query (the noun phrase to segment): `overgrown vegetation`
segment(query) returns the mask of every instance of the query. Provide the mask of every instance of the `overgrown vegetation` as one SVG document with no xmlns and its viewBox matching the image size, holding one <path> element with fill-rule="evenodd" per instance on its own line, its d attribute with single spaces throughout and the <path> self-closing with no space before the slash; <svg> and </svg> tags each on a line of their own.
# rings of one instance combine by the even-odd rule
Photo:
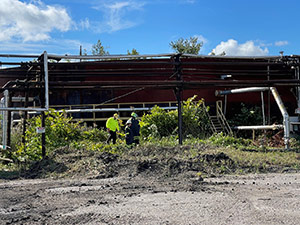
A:
<svg viewBox="0 0 300 225">
<path fill-rule="evenodd" d="M 141 133 L 144 138 L 148 140 L 155 138 L 159 138 L 177 134 L 178 126 L 178 114 L 177 110 L 166 111 L 157 106 L 152 109 L 150 114 L 144 115 L 141 122 Z M 205 106 L 203 99 L 196 101 L 195 100 L 197 96 L 194 96 L 183 103 L 183 109 L 182 113 L 183 121 L 183 136 L 186 138 L 191 137 L 195 137 L 199 138 L 207 137 L 210 133 L 209 120 L 207 112 L 209 111 L 209 108 Z"/>
<path fill-rule="evenodd" d="M 120 135 L 116 144 L 106 144 L 107 132 L 102 129 L 86 127 L 79 122 L 75 123 L 63 113 L 59 113 L 52 110 L 47 113 L 46 126 L 46 140 L 47 158 L 41 161 L 42 157 L 41 134 L 36 133 L 36 127 L 41 127 L 41 116 L 32 117 L 28 122 L 28 126 L 25 137 L 26 145 L 21 144 L 22 130 L 20 126 L 14 127 L 11 150 L 2 151 L 0 157 L 12 159 L 13 163 L 6 161 L 1 161 L 0 168 L 0 176 L 4 178 L 2 171 L 12 171 L 16 168 L 31 172 L 33 167 L 39 173 L 46 171 L 44 176 L 53 176 L 58 172 L 57 176 L 68 176 L 69 172 L 74 175 L 76 171 L 81 173 L 94 174 L 105 171 L 114 174 L 120 169 L 120 165 L 130 165 L 135 163 L 140 168 L 167 168 L 169 175 L 170 171 L 190 171 L 194 174 L 201 174 L 206 176 L 211 174 L 255 172 L 294 170 L 300 170 L 299 140 L 291 139 L 291 151 L 282 151 L 283 148 L 275 150 L 264 145 L 259 145 L 248 139 L 229 136 L 221 134 L 210 135 L 209 123 L 207 112 L 209 108 L 204 105 L 204 99 L 195 101 L 196 96 L 183 103 L 183 124 L 184 144 L 179 147 L 177 132 L 177 110 L 166 111 L 157 106 L 153 108 L 149 114 L 145 114 L 141 119 L 141 142 L 139 146 L 127 146 L 124 141 L 124 137 Z M 117 163 L 112 167 L 111 162 Z"/>
</svg>

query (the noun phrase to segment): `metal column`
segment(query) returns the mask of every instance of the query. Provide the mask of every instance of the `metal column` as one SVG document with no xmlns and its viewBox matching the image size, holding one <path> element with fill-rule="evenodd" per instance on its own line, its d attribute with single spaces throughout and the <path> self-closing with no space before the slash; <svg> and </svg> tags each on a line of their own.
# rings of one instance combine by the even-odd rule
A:
<svg viewBox="0 0 300 225">
<path fill-rule="evenodd" d="M 181 105 L 182 97 L 181 99 L 182 93 L 182 89 L 183 89 L 181 85 L 179 85 L 175 88 L 175 92 L 178 108 L 178 129 L 179 145 L 182 145 L 183 140 L 182 127 L 182 103 Z M 181 54 L 177 54 L 175 57 L 175 66 L 176 80 L 178 81 L 182 81 L 182 71 L 180 58 Z"/>
</svg>

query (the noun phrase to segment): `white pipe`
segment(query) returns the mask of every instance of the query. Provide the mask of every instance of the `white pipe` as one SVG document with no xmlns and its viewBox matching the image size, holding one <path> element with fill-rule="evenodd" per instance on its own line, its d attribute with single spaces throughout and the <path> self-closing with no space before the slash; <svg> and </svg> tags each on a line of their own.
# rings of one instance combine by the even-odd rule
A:
<svg viewBox="0 0 300 225">
<path fill-rule="evenodd" d="M 270 89 L 278 105 L 283 117 L 284 131 L 284 140 L 286 149 L 290 148 L 289 147 L 290 130 L 290 126 L 289 115 L 285 108 L 281 98 L 276 88 L 272 87 Z"/>
<path fill-rule="evenodd" d="M 230 90 L 223 90 L 225 91 L 216 90 L 215 94 L 216 96 L 232 94 L 240 93 L 251 92 L 265 91 L 269 90 L 269 87 L 252 87 L 248 88 L 242 88 Z"/>
<path fill-rule="evenodd" d="M 38 111 L 40 112 L 45 111 L 49 111 L 45 108 L 32 108 L 16 107 L 2 107 L 4 108 L 0 108 L 0 111 Z"/>
<path fill-rule="evenodd" d="M 111 112 L 128 111 L 145 111 L 150 110 L 153 108 L 151 107 L 145 107 L 143 108 L 112 108 L 94 109 L 80 109 L 62 110 L 55 110 L 58 112 L 75 113 L 93 112 Z M 163 109 L 168 110 L 173 110 L 178 108 L 176 107 L 160 107 Z"/>
<path fill-rule="evenodd" d="M 285 127 L 282 125 L 267 125 L 263 126 L 259 125 L 260 126 L 238 126 L 234 127 L 234 129 L 241 130 L 261 130 L 270 129 L 274 130 L 277 129 L 281 129 Z"/>
<path fill-rule="evenodd" d="M 12 97 L 12 102 L 25 102 L 25 97 Z M 33 97 L 29 97 L 28 100 L 28 101 L 33 102 L 34 100 L 34 98 Z M 1 98 L 1 102 L 5 103 L 4 102 L 4 98 Z"/>
<path fill-rule="evenodd" d="M 280 110 L 283 117 L 284 134 L 284 138 L 285 148 L 288 149 L 289 149 L 290 128 L 290 126 L 289 115 L 285 108 L 281 98 L 276 88 L 274 87 L 252 87 L 250 88 L 243 88 L 230 90 L 220 91 L 216 91 L 216 95 L 224 95 L 238 93 L 250 92 L 261 91 L 271 90 L 273 96 Z"/>
</svg>

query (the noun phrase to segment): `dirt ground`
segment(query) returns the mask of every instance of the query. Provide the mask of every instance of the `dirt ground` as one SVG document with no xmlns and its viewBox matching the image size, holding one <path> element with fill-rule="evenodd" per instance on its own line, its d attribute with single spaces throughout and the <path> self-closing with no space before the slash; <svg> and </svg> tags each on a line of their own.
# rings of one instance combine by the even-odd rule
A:
<svg viewBox="0 0 300 225">
<path fill-rule="evenodd" d="M 202 179 L 198 178 L 183 179 L 179 176 L 165 179 L 141 176 L 121 176 L 100 179 L 96 177 L 88 179 L 77 178 L 73 179 L 36 179 L 0 180 L 0 224 L 225 224 L 265 224 L 299 224 L 300 218 L 300 173 L 288 173 L 278 174 L 257 174 L 238 176 L 226 176 Z"/>
</svg>

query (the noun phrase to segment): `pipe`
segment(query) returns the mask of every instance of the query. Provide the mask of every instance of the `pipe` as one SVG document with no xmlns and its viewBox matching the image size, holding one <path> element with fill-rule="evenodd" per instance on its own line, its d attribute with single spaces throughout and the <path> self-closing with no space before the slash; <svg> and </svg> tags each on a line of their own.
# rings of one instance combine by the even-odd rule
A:
<svg viewBox="0 0 300 225">
<path fill-rule="evenodd" d="M 106 55 L 102 56 L 98 55 L 82 55 L 84 56 L 76 55 L 59 55 L 49 54 L 48 57 L 52 59 L 81 59 L 85 60 L 92 59 L 109 59 L 132 58 L 134 59 L 139 58 L 144 58 L 163 57 L 171 57 L 177 54 L 173 53 L 169 53 L 171 54 L 154 54 L 136 55 Z"/>
<path fill-rule="evenodd" d="M 11 58 L 37 58 L 40 56 L 38 55 L 28 55 L 14 54 L 0 54 L 0 57 Z"/>
<path fill-rule="evenodd" d="M 282 125 L 266 125 L 264 126 L 237 126 L 233 127 L 234 129 L 241 130 L 263 130 L 270 129 L 274 130 L 277 129 L 281 129 L 285 127 Z"/>
<path fill-rule="evenodd" d="M 264 101 L 264 97 L 263 92 L 261 92 L 261 96 L 262 106 L 262 111 L 263 125 L 266 125 L 265 116 L 265 110 Z"/>
<path fill-rule="evenodd" d="M 218 96 L 226 95 L 231 94 L 242 93 L 247 92 L 251 92 L 264 91 L 269 90 L 269 87 L 252 87 L 248 88 L 242 88 L 230 90 L 223 90 L 225 91 L 216 90 L 215 95 Z"/>
<path fill-rule="evenodd" d="M 45 106 L 46 110 L 49 110 L 49 87 L 48 70 L 48 56 L 46 51 L 44 51 L 44 65 L 45 79 L 44 77 L 45 81 Z"/>
<path fill-rule="evenodd" d="M 133 109 L 131 108 L 105 108 L 101 109 L 80 109 L 62 110 L 55 110 L 58 112 L 75 113 L 93 112 L 114 112 L 129 111 L 133 111 Z M 145 111 L 150 110 L 153 108 L 151 107 L 145 107 L 143 108 L 134 108 L 134 111 Z M 178 108 L 174 106 L 175 107 L 161 107 L 162 109 L 167 110 L 174 110 Z"/>
<path fill-rule="evenodd" d="M 7 124 L 8 116 L 8 112 L 4 112 L 3 110 L 2 115 L 3 115 L 2 122 L 2 139 L 3 149 L 6 150 L 7 148 Z M 4 107 L 8 107 L 8 100 L 9 94 L 8 90 L 5 90 L 4 92 L 4 96 L 1 100 L 1 106 L 4 105 Z"/>
<path fill-rule="evenodd" d="M 236 93 L 253 92 L 258 91 L 265 91 L 270 90 L 280 110 L 283 117 L 284 134 L 284 138 L 285 148 L 288 149 L 289 149 L 290 128 L 289 114 L 285 108 L 281 98 L 276 88 L 274 87 L 252 87 L 250 88 L 243 88 L 230 90 L 220 91 L 217 90 L 215 94 L 218 96 L 223 95 L 231 94 Z"/>
<path fill-rule="evenodd" d="M 284 131 L 284 138 L 285 148 L 288 149 L 289 149 L 289 145 L 290 131 L 290 124 L 289 115 L 282 101 L 281 97 L 280 97 L 278 92 L 276 88 L 272 87 L 270 89 L 274 97 L 281 112 L 283 117 Z"/>
<path fill-rule="evenodd" d="M 32 108 L 16 107 L 2 107 L 4 108 L 0 108 L 0 111 L 37 111 L 41 112 L 44 111 L 48 111 L 48 109 L 44 108 Z"/>
</svg>

